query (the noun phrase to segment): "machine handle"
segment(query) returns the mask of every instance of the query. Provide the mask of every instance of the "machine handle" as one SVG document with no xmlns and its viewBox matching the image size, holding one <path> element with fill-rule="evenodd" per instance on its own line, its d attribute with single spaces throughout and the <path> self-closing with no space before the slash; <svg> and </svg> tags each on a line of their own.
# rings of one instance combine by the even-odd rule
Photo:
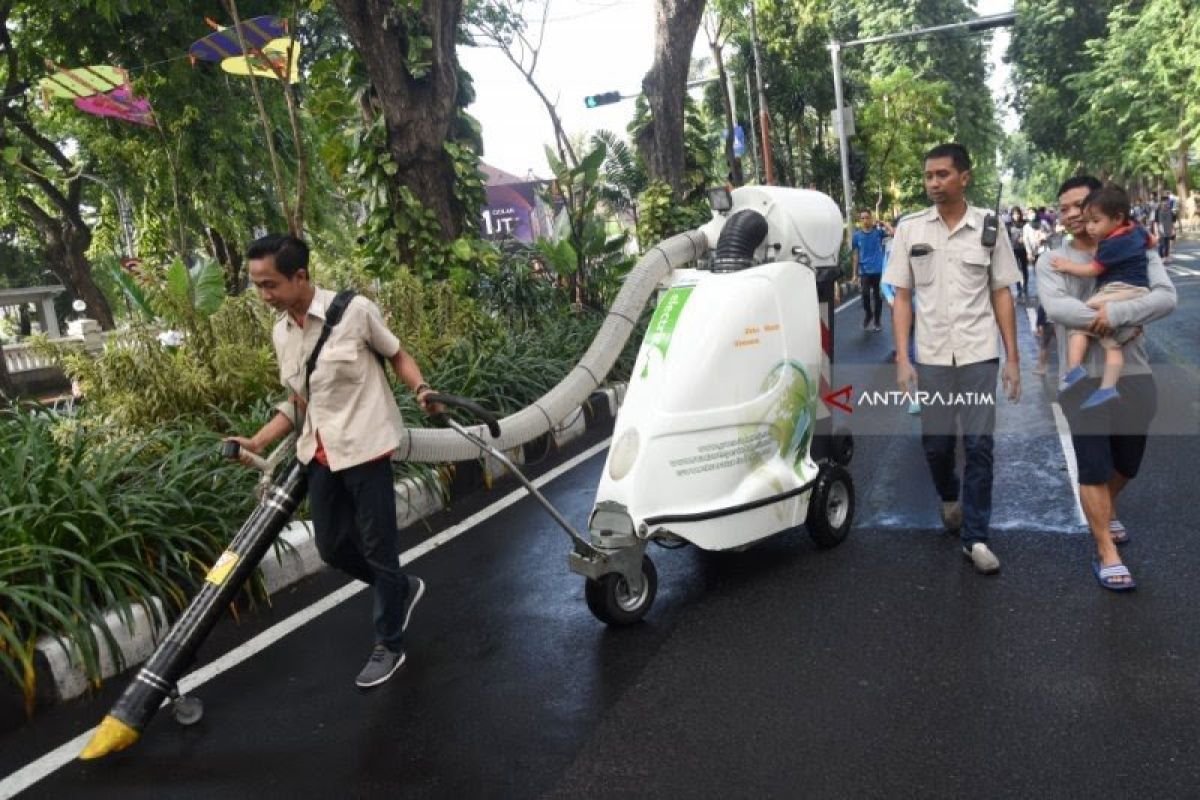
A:
<svg viewBox="0 0 1200 800">
<path fill-rule="evenodd" d="M 440 393 L 431 393 L 425 398 L 428 403 L 436 403 L 463 410 L 482 421 L 487 427 L 493 438 L 499 438 L 502 433 L 498 422 L 493 414 L 474 401 L 460 396 Z"/>
<path fill-rule="evenodd" d="M 240 446 L 237 442 L 229 441 L 223 441 L 220 446 L 220 455 L 223 459 L 234 460 L 238 460 L 242 454 Z M 252 463 L 252 467 L 266 473 L 270 472 L 270 468 L 267 461 L 261 457 L 247 450 L 245 454 Z"/>
</svg>

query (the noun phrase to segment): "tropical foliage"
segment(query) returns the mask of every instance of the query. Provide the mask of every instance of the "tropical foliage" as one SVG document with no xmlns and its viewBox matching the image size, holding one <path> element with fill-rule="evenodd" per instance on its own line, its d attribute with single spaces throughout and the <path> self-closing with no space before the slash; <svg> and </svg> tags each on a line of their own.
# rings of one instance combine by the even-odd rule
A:
<svg viewBox="0 0 1200 800">
<path fill-rule="evenodd" d="M 1033 2 L 1018 1 L 1019 17 L 1008 56 L 1013 62 L 1024 136 L 1036 155 L 1028 168 L 1029 179 L 1040 183 L 1040 200 L 1053 200 L 1054 177 L 1082 170 L 1129 185 L 1137 193 L 1161 193 L 1170 190 L 1184 197 L 1196 183 L 1189 171 L 1200 130 L 1200 28 L 1194 4 L 1183 0 L 1133 0 L 1080 3 L 1057 0 Z"/>
</svg>

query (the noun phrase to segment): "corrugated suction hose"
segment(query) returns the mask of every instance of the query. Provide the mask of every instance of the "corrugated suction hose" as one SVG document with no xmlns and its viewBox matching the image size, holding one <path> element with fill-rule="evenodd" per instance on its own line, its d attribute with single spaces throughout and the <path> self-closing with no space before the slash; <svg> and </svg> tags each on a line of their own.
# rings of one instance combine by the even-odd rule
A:
<svg viewBox="0 0 1200 800">
<path fill-rule="evenodd" d="M 713 269 L 718 272 L 728 272 L 749 268 L 753 263 L 753 253 L 766 237 L 768 230 L 767 220 L 762 214 L 754 210 L 743 209 L 730 216 L 723 227 L 715 249 Z"/>
<path fill-rule="evenodd" d="M 701 257 L 708 249 L 707 237 L 700 231 L 692 231 L 666 239 L 643 256 L 628 275 L 604 322 L 588 350 L 567 376 L 537 401 L 500 421 L 502 436 L 497 440 L 491 438 L 482 424 L 470 429 L 502 449 L 511 449 L 532 441 L 569 416 L 601 385 L 623 348 L 643 309 L 658 285 L 671 271 Z M 478 448 L 452 430 L 406 428 L 394 458 L 398 460 L 434 463 L 470 460 L 481 456 Z M 736 213 L 726 227 L 738 218 Z"/>
</svg>

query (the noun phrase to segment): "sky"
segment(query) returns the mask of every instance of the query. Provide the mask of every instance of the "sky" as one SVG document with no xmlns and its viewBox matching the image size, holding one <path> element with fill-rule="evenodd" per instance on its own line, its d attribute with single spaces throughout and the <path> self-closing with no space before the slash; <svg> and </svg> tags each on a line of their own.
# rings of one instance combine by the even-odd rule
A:
<svg viewBox="0 0 1200 800">
<path fill-rule="evenodd" d="M 551 0 L 542 49 L 534 78 L 555 104 L 569 134 L 606 128 L 623 137 L 634 110 L 633 99 L 594 109 L 584 107 L 584 96 L 606 91 L 636 94 L 653 60 L 654 32 L 654 0 Z M 486 163 L 524 178 L 531 171 L 539 177 L 549 177 L 543 146 L 554 138 L 547 111 L 515 67 L 496 49 L 461 47 L 459 53 L 460 63 L 473 76 L 477 99 L 467 110 L 482 123 Z M 991 87 L 994 95 L 1003 99 L 1009 69 L 1000 59 L 1008 42 L 1007 30 L 993 32 Z M 1012 10 L 1014 0 L 979 0 L 977 7 L 981 15 Z M 710 55 L 702 28 L 692 51 L 697 58 Z M 1010 131 L 1017 124 L 1010 114 L 1004 125 Z"/>
</svg>

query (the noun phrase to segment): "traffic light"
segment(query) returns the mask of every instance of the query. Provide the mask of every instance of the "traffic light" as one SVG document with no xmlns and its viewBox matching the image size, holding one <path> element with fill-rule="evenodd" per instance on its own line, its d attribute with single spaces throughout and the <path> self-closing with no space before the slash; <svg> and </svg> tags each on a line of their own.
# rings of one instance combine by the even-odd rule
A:
<svg viewBox="0 0 1200 800">
<path fill-rule="evenodd" d="M 618 102 L 622 99 L 620 91 L 610 91 L 584 97 L 586 108 L 594 108 L 600 106 Z"/>
</svg>

